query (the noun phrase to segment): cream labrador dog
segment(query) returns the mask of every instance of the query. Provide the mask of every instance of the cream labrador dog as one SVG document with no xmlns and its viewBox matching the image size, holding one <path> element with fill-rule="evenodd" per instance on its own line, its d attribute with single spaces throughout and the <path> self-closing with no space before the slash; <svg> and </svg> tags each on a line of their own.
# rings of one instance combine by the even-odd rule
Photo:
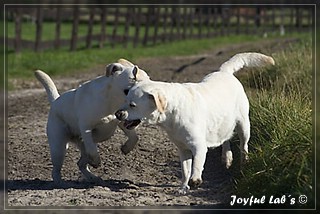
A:
<svg viewBox="0 0 320 214">
<path fill-rule="evenodd" d="M 250 67 L 274 64 L 273 58 L 259 53 L 241 53 L 234 56 L 226 62 L 222 64 L 218 71 L 208 75 L 199 83 L 170 83 L 148 80 L 140 82 L 131 88 L 126 98 L 126 103 L 121 109 L 116 112 L 116 116 L 119 120 L 124 121 L 124 126 L 128 129 L 134 129 L 141 121 L 145 121 L 150 124 L 158 124 L 166 131 L 169 137 L 175 144 L 178 148 L 182 170 L 182 184 L 178 191 L 184 195 L 191 187 L 198 187 L 202 182 L 202 173 L 208 147 L 216 147 L 223 145 L 222 159 L 225 163 L 226 167 L 230 167 L 233 159 L 232 154 L 228 140 L 232 137 L 234 130 L 238 133 L 240 139 L 241 157 L 242 161 L 247 159 L 249 136 L 250 138 L 249 103 L 243 87 L 237 78 L 233 74 L 237 71 L 245 66 Z"/>
<path fill-rule="evenodd" d="M 125 101 L 125 97 L 129 90 L 136 82 L 149 79 L 148 75 L 142 70 L 127 60 L 121 59 L 118 62 L 107 65 L 105 75 L 84 83 L 76 89 L 69 90 L 60 96 L 55 85 L 49 76 L 40 70 L 35 71 L 35 76 L 43 85 L 47 93 L 50 104 L 50 110 L 47 125 L 47 134 L 53 167 L 52 174 L 53 181 L 58 184 L 62 183 L 61 174 L 61 170 L 68 145 L 68 142 L 73 142 L 78 146 L 81 152 L 81 157 L 77 164 L 80 170 L 86 179 L 93 182 L 97 182 L 101 179 L 92 174 L 88 168 L 88 164 L 96 168 L 100 165 L 100 158 L 96 143 L 109 139 L 113 134 L 118 125 L 129 138 L 122 147 L 122 152 L 126 154 L 132 150 L 138 140 L 137 133 L 133 130 L 128 130 L 115 118 L 114 114 Z"/>
</svg>

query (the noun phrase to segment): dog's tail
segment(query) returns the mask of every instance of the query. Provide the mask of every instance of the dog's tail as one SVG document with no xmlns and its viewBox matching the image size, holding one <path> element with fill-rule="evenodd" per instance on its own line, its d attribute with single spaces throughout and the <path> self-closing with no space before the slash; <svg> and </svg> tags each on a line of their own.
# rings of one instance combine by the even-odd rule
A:
<svg viewBox="0 0 320 214">
<path fill-rule="evenodd" d="M 219 70 L 222 72 L 227 72 L 231 74 L 233 74 L 239 70 L 244 67 L 255 67 L 269 65 L 274 65 L 275 63 L 273 58 L 260 53 L 249 52 L 247 53 L 240 53 L 235 55 L 227 61 L 225 62 L 221 65 Z"/>
<path fill-rule="evenodd" d="M 40 70 L 36 70 L 34 74 L 35 74 L 36 77 L 41 83 L 45 89 L 47 93 L 48 99 L 50 103 L 50 104 L 60 96 L 56 87 L 54 83 L 50 77 L 47 74 Z"/>
</svg>

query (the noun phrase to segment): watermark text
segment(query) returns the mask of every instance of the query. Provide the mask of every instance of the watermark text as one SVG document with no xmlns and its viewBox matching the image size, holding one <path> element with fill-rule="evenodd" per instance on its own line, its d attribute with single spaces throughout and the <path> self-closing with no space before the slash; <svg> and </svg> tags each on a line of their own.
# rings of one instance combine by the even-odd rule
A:
<svg viewBox="0 0 320 214">
<path fill-rule="evenodd" d="M 231 206 L 238 205 L 249 206 L 263 204 L 267 204 L 282 205 L 286 204 L 289 205 L 293 205 L 297 203 L 302 204 L 306 204 L 307 202 L 307 196 L 305 195 L 301 195 L 297 197 L 294 197 L 290 195 L 283 195 L 279 197 L 273 196 L 268 197 L 264 196 L 258 197 L 253 196 L 253 195 L 249 197 L 238 197 L 235 195 L 231 195 L 231 199 L 230 204 Z"/>
</svg>

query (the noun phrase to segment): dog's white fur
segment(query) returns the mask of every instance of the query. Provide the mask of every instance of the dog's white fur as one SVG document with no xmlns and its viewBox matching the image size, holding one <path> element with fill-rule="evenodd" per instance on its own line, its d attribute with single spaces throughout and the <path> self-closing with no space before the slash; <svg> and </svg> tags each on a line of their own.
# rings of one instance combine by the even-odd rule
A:
<svg viewBox="0 0 320 214">
<path fill-rule="evenodd" d="M 99 156 L 96 143 L 109 139 L 113 134 L 118 125 L 129 138 L 122 147 L 122 152 L 126 154 L 132 150 L 138 140 L 137 135 L 135 131 L 126 129 L 114 116 L 115 111 L 124 103 L 126 95 L 124 91 L 129 89 L 138 81 L 149 79 L 148 75 L 142 70 L 127 60 L 121 59 L 116 63 L 109 64 L 106 68 L 106 75 L 98 77 L 81 85 L 76 89 L 69 90 L 60 96 L 55 85 L 49 76 L 45 73 L 39 70 L 35 71 L 35 76 L 42 84 L 46 90 L 50 104 L 50 110 L 47 125 L 47 135 L 50 148 L 51 158 L 53 164 L 52 177 L 55 183 L 61 183 L 61 170 L 69 141 L 75 143 L 79 148 L 81 152 L 81 157 L 77 164 L 80 170 L 87 180 L 96 182 L 101 179 L 93 175 L 90 171 L 87 165 L 89 164 L 97 168 L 100 164 L 100 156 Z"/>
<path fill-rule="evenodd" d="M 126 99 L 126 103 L 116 114 L 118 119 L 125 121 L 125 126 L 130 129 L 135 127 L 140 120 L 145 121 L 150 124 L 159 124 L 167 132 L 169 137 L 175 144 L 178 148 L 182 169 L 182 184 L 179 190 L 182 193 L 186 193 L 190 186 L 197 187 L 203 182 L 201 178 L 208 147 L 216 147 L 223 145 L 222 159 L 225 163 L 227 168 L 230 167 L 233 159 L 228 140 L 231 138 L 235 129 L 239 136 L 242 160 L 247 159 L 249 136 L 250 138 L 249 103 L 242 85 L 233 73 L 244 67 L 262 66 L 269 64 L 274 64 L 274 60 L 270 57 L 257 53 L 241 53 L 234 56 L 226 62 L 222 64 L 218 72 L 215 72 L 208 75 L 199 83 L 169 83 L 147 80 L 139 83 L 130 89 L 129 93 Z"/>
</svg>

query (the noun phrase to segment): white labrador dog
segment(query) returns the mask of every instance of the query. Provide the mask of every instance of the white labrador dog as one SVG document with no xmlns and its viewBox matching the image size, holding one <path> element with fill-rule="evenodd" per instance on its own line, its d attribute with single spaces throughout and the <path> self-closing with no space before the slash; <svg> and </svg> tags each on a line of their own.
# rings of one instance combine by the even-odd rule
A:
<svg viewBox="0 0 320 214">
<path fill-rule="evenodd" d="M 149 79 L 148 75 L 142 70 L 127 60 L 121 59 L 117 63 L 113 63 L 106 66 L 106 75 L 84 83 L 76 89 L 69 90 L 60 96 L 55 85 L 49 76 L 40 70 L 35 71 L 35 76 L 43 85 L 47 93 L 50 104 L 50 110 L 47 125 L 47 133 L 53 167 L 52 174 L 53 181 L 59 185 L 61 182 L 61 170 L 66 152 L 68 142 L 73 142 L 78 146 L 81 152 L 81 157 L 77 164 L 80 170 L 87 180 L 97 182 L 101 179 L 93 175 L 88 168 L 88 164 L 96 168 L 100 165 L 100 156 L 99 156 L 96 143 L 109 139 L 113 134 L 118 125 L 129 138 L 122 147 L 122 152 L 126 154 L 132 150 L 138 140 L 137 133 L 133 130 L 128 130 L 115 118 L 114 114 L 125 101 L 125 97 L 129 90 L 136 82 Z"/>
<path fill-rule="evenodd" d="M 216 147 L 223 145 L 222 159 L 225 163 L 226 167 L 230 167 L 233 159 L 228 140 L 231 138 L 235 129 L 239 136 L 242 160 L 247 159 L 248 147 L 248 142 L 250 135 L 249 108 L 249 103 L 242 85 L 239 80 L 232 74 L 245 66 L 250 67 L 274 64 L 273 58 L 259 53 L 241 53 L 234 56 L 226 62 L 222 64 L 218 72 L 215 72 L 208 75 L 199 83 L 169 83 L 149 80 L 140 82 L 130 89 L 126 99 L 126 103 L 121 109 L 116 112 L 116 117 L 120 120 L 124 121 L 124 126 L 129 129 L 135 128 L 141 121 L 145 121 L 150 124 L 158 124 L 167 132 L 169 137 L 175 144 L 178 148 L 182 169 L 182 184 L 178 191 L 185 194 L 190 187 L 198 187 L 202 182 L 202 173 L 208 147 Z"/>
</svg>

